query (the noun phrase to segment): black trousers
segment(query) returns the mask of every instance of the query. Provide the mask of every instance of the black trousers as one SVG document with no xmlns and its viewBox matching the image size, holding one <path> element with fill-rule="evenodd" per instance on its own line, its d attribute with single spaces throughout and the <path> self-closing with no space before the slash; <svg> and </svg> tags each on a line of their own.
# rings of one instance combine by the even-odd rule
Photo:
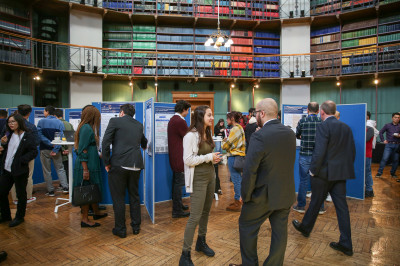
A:
<svg viewBox="0 0 400 266">
<path fill-rule="evenodd" d="M 245 266 L 252 266 L 259 265 L 257 251 L 257 242 L 259 230 L 261 226 L 265 221 L 268 218 L 272 228 L 270 251 L 268 256 L 262 265 L 283 265 L 284 258 L 286 249 L 288 232 L 287 227 L 290 208 L 277 210 L 268 210 L 268 200 L 266 196 L 265 198 L 257 198 L 257 202 L 251 201 L 243 204 L 241 214 L 239 218 L 240 250 L 241 250 L 242 264 Z"/>
<path fill-rule="evenodd" d="M 339 243 L 343 246 L 347 248 L 352 249 L 351 231 L 349 211 L 346 199 L 346 180 L 336 181 L 329 181 L 319 178 L 311 177 L 311 189 L 312 193 L 311 200 L 309 207 L 304 216 L 302 221 L 301 226 L 305 231 L 310 233 L 314 226 L 319 213 L 320 208 L 327 196 L 328 191 L 332 198 L 336 211 L 339 228 L 340 232 L 340 236 Z"/>
<path fill-rule="evenodd" d="M 109 172 L 109 187 L 111 195 L 113 202 L 113 206 L 115 218 L 115 229 L 120 232 L 126 232 L 125 215 L 125 198 L 126 190 L 128 190 L 130 210 L 131 225 L 133 229 L 140 229 L 141 220 L 140 197 L 138 191 L 140 175 L 140 171 L 127 170 L 120 167 L 116 167 L 112 166 Z"/>
<path fill-rule="evenodd" d="M 63 164 L 67 179 L 67 183 L 69 184 L 69 166 L 68 162 L 70 161 L 67 160 L 62 162 L 64 163 Z"/>
<path fill-rule="evenodd" d="M 29 173 L 24 174 L 19 176 L 14 176 L 8 171 L 4 170 L 2 176 L 0 176 L 0 208 L 2 219 L 11 219 L 11 215 L 9 203 L 8 198 L 9 193 L 13 185 L 15 184 L 17 198 L 18 198 L 17 210 L 15 218 L 19 218 L 20 219 L 24 218 L 26 210 L 27 198 L 26 188 L 28 180 Z"/>
<path fill-rule="evenodd" d="M 183 212 L 182 207 L 182 188 L 185 184 L 185 180 L 184 173 L 182 172 L 173 172 L 173 187 L 172 196 L 173 206 L 172 213 L 175 214 L 179 214 Z"/>
<path fill-rule="evenodd" d="M 218 189 L 219 190 L 221 189 L 219 176 L 218 173 L 218 168 L 219 164 L 214 164 L 215 171 L 216 175 L 215 192 L 216 193 L 218 193 Z"/>
</svg>

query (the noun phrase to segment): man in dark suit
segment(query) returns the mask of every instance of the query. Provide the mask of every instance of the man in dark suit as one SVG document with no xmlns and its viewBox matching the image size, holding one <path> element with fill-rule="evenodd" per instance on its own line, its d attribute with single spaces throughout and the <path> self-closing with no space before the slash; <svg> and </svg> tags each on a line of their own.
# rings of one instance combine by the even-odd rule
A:
<svg viewBox="0 0 400 266">
<path fill-rule="evenodd" d="M 109 175 L 109 187 L 113 202 L 113 206 L 115 217 L 115 226 L 112 230 L 113 234 L 122 238 L 126 237 L 125 212 L 125 194 L 128 188 L 130 208 L 131 225 L 133 230 L 133 234 L 139 234 L 141 221 L 140 200 L 138 189 L 141 169 L 144 169 L 142 154 L 140 148 L 145 149 L 147 145 L 147 140 L 144 135 L 143 130 L 143 125 L 133 118 L 135 111 L 134 107 L 130 104 L 125 104 L 120 107 L 120 117 L 111 119 L 105 132 L 102 143 L 103 152 L 102 157 L 105 163 L 105 167 Z M 112 145 L 112 155 L 110 159 L 110 145 Z"/>
<path fill-rule="evenodd" d="M 331 242 L 329 247 L 340 251 L 349 256 L 353 255 L 349 212 L 346 200 L 346 180 L 355 178 L 354 166 L 355 154 L 355 145 L 352 132 L 349 126 L 335 118 L 336 104 L 332 101 L 326 101 L 321 106 L 320 114 L 323 122 L 317 126 L 315 146 L 310 168 L 312 197 L 309 207 L 301 223 L 294 219 L 292 223 L 295 229 L 301 232 L 303 236 L 308 237 L 313 228 L 317 218 L 319 210 L 329 191 L 331 196 L 336 210 L 340 233 L 340 237 L 339 242 Z"/>
<path fill-rule="evenodd" d="M 287 127 L 283 125 L 276 119 L 278 112 L 278 108 L 276 103 L 272 98 L 267 98 L 260 101 L 256 107 L 256 117 L 258 125 L 262 128 L 254 133 L 252 135 L 246 158 L 242 181 L 241 192 L 243 204 L 239 221 L 240 245 L 242 260 L 243 265 L 258 265 L 257 246 L 258 233 L 261 226 L 268 217 L 271 225 L 272 233 L 270 251 L 269 257 L 265 260 L 264 265 L 281 265 L 283 264 L 287 241 L 287 231 L 288 217 L 291 206 L 295 200 L 294 168 L 296 147 L 296 138 L 294 132 Z"/>
</svg>

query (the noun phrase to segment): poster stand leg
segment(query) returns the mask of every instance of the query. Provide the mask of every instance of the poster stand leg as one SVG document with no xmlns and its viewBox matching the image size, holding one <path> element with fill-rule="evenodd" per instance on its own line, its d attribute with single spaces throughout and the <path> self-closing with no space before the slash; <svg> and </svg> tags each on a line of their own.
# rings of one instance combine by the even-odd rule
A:
<svg viewBox="0 0 400 266">
<path fill-rule="evenodd" d="M 73 163 L 72 149 L 72 145 L 68 145 L 68 152 L 69 150 L 68 157 L 68 169 L 69 189 L 69 194 L 68 198 L 57 198 L 55 204 L 56 205 L 54 211 L 56 213 L 58 212 L 58 208 L 62 206 L 66 205 L 72 202 L 72 192 L 73 186 L 72 182 L 73 182 L 72 178 L 73 172 Z M 68 201 L 66 202 L 61 204 L 57 204 L 60 202 L 59 201 Z"/>
</svg>

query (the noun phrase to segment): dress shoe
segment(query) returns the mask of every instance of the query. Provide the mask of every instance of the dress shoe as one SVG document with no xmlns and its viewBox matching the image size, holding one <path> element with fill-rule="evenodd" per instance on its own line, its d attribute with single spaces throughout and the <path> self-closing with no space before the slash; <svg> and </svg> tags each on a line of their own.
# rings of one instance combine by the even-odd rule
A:
<svg viewBox="0 0 400 266">
<path fill-rule="evenodd" d="M 174 213 L 172 214 L 172 218 L 183 218 L 188 217 L 190 216 L 190 212 L 184 212 L 180 213 Z"/>
<path fill-rule="evenodd" d="M 121 238 L 126 238 L 127 234 L 126 236 L 126 232 L 117 231 L 117 229 L 115 228 L 113 228 L 112 231 L 113 234 Z"/>
<path fill-rule="evenodd" d="M 182 205 L 182 210 L 187 211 L 185 210 L 189 210 L 189 209 L 188 205 Z"/>
<path fill-rule="evenodd" d="M 338 242 L 331 242 L 329 245 L 330 247 L 334 249 L 342 252 L 346 255 L 348 256 L 352 256 L 353 254 L 353 253 L 352 249 L 349 249 L 343 246 Z"/>
<path fill-rule="evenodd" d="M 133 233 L 134 235 L 138 235 L 140 232 L 140 228 L 138 229 L 133 229 Z"/>
<path fill-rule="evenodd" d="M 7 256 L 7 252 L 3 251 L 0 251 L 0 262 L 4 261 L 5 259 L 6 261 Z"/>
<path fill-rule="evenodd" d="M 301 234 L 305 237 L 309 237 L 310 233 L 308 233 L 303 229 L 301 227 L 301 223 L 299 221 L 295 220 L 293 220 L 292 223 L 294 227 L 297 231 L 301 232 Z"/>
<path fill-rule="evenodd" d="M 182 254 L 180 258 L 179 265 L 180 266 L 194 266 L 193 261 L 192 263 L 190 251 L 182 251 Z"/>
<path fill-rule="evenodd" d="M 106 213 L 102 214 L 100 214 L 98 215 L 94 214 L 93 217 L 94 220 L 97 220 L 108 216 L 108 214 Z"/>
<path fill-rule="evenodd" d="M 226 209 L 226 211 L 239 212 L 241 211 L 242 204 L 239 200 L 235 200 L 234 202 L 229 205 Z"/>
<path fill-rule="evenodd" d="M 195 250 L 199 252 L 203 252 L 206 256 L 211 257 L 213 257 L 215 254 L 215 252 L 207 245 L 205 236 L 198 236 L 196 244 L 196 246 Z"/>
<path fill-rule="evenodd" d="M 91 227 L 97 227 L 101 225 L 102 224 L 96 223 L 95 223 L 92 225 L 86 223 L 82 221 L 81 222 L 81 226 L 82 228 Z"/>
<path fill-rule="evenodd" d="M 233 263 L 229 264 L 229 266 L 242 266 L 242 264 L 236 264 Z"/>
<path fill-rule="evenodd" d="M 9 223 L 9 227 L 15 227 L 19 225 L 24 222 L 24 218 L 15 218 Z"/>
</svg>

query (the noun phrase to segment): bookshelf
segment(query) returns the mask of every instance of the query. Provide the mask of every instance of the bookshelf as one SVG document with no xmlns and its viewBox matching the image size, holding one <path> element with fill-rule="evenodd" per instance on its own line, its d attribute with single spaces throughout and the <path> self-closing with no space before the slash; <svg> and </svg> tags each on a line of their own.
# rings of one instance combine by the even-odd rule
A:
<svg viewBox="0 0 400 266">
<path fill-rule="evenodd" d="M 336 51 L 340 51 L 340 43 L 341 39 L 340 30 L 340 25 L 336 25 L 334 26 L 318 28 L 311 29 L 311 47 L 310 49 L 311 53 L 321 52 Z M 311 55 L 311 72 L 313 76 L 336 76 L 340 74 L 341 62 L 341 58 L 340 54 L 329 54 L 325 55 Z"/>
<path fill-rule="evenodd" d="M 378 44 L 388 44 L 393 43 L 400 42 L 400 13 L 395 13 L 389 15 L 380 17 L 378 21 Z M 379 71 L 397 70 L 400 69 L 400 46 L 395 46 L 391 47 L 381 48 L 378 51 L 378 64 Z"/>
<path fill-rule="evenodd" d="M 135 54 L 120 52 L 113 52 L 105 51 L 103 55 L 103 73 L 130 75 L 142 75 L 204 77 L 240 77 L 244 78 L 259 77 L 279 77 L 279 71 L 280 61 L 278 57 L 261 57 L 261 55 L 274 55 L 280 53 L 280 34 L 273 32 L 242 30 L 231 30 L 221 29 L 225 34 L 231 37 L 234 43 L 231 47 L 221 47 L 217 55 L 208 55 L 207 53 L 216 53 L 215 47 L 210 47 L 203 46 L 208 37 L 215 32 L 214 28 L 200 28 L 187 27 L 159 26 L 120 24 L 111 23 L 103 25 L 103 47 L 129 51 L 156 51 L 157 55 L 150 53 L 141 53 Z M 190 54 L 170 54 L 170 52 L 185 52 Z M 260 55 L 260 57 L 253 58 L 252 55 Z"/>
<path fill-rule="evenodd" d="M 220 1 L 219 8 L 217 2 L 214 0 L 128 0 L 124 1 L 120 0 L 103 0 L 102 4 L 103 8 L 111 9 L 116 11 L 137 14 L 160 15 L 186 16 L 197 17 L 217 18 L 218 10 L 221 19 L 257 20 L 265 21 L 263 20 L 279 19 L 279 0 L 230 0 Z"/>
<path fill-rule="evenodd" d="M 393 3 L 399 0 L 310 0 L 310 15 L 312 16 L 332 14 L 336 14 L 348 12 L 363 9 L 374 7 L 377 5 L 380 5 L 384 3 Z"/>
<path fill-rule="evenodd" d="M 28 36 L 32 36 L 31 15 L 29 11 L 19 6 L 15 6 L 11 3 L 0 3 L 0 29 L 12 33 L 16 33 L 22 35 Z M 31 41 L 24 39 L 15 37 L 11 37 L 8 35 L 0 34 L 0 61 L 7 62 L 15 64 L 27 65 L 31 65 Z"/>
<path fill-rule="evenodd" d="M 271 32 L 267 32 L 256 31 L 254 34 L 254 55 L 269 55 L 280 54 L 280 37 L 279 33 Z M 254 77 L 280 77 L 280 58 L 275 56 L 271 56 L 269 57 L 254 57 Z"/>
<path fill-rule="evenodd" d="M 355 48 L 364 47 L 366 48 L 371 47 L 370 51 L 368 49 L 361 51 L 353 51 L 346 53 L 342 53 L 342 74 L 349 74 L 371 72 L 376 72 L 376 62 L 377 26 L 378 18 L 371 19 L 364 20 L 343 24 L 341 35 L 341 45 L 342 51 L 350 50 Z"/>
</svg>

